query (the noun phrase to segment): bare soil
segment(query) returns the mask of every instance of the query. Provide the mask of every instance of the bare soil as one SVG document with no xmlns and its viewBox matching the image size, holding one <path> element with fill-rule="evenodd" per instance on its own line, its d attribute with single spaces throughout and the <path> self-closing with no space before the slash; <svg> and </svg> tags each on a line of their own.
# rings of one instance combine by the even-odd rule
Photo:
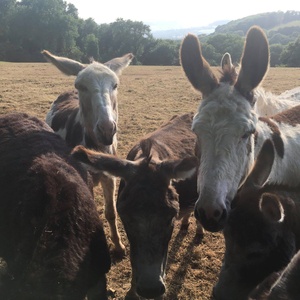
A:
<svg viewBox="0 0 300 300">
<path fill-rule="evenodd" d="M 135 143 L 146 134 L 154 130 L 175 115 L 197 110 L 201 96 L 191 88 L 180 67 L 130 66 L 123 73 L 119 90 L 119 111 L 118 156 L 125 158 L 128 152 Z M 169 248 L 169 258 L 167 270 L 167 290 L 164 300 L 190 300 L 199 299 L 204 300 L 211 299 L 212 288 L 216 281 L 219 272 L 224 251 L 224 241 L 221 233 L 212 233 L 206 232 L 203 240 L 200 244 L 195 241 L 195 221 L 192 217 L 188 231 L 183 232 L 179 230 L 181 224 L 177 221 Z M 62 74 L 52 65 L 45 63 L 36 64 L 26 63 L 8 63 L 0 62 L 0 114 L 19 111 L 26 112 L 44 119 L 51 104 L 61 92 L 73 89 L 74 77 L 68 77 Z M 128 252 L 125 259 L 114 263 L 108 275 L 108 284 L 111 291 L 110 299 L 123 299 L 130 286 L 131 270 L 129 259 L 129 245 L 122 225 L 119 220 L 119 227 Z M 300 85 L 300 68 L 271 68 L 263 83 L 264 88 L 277 94 Z M 101 188 L 99 186 L 96 190 L 96 198 L 99 208 L 99 212 L 104 224 L 108 239 L 110 243 L 107 224 L 103 216 L 103 201 Z"/>
</svg>

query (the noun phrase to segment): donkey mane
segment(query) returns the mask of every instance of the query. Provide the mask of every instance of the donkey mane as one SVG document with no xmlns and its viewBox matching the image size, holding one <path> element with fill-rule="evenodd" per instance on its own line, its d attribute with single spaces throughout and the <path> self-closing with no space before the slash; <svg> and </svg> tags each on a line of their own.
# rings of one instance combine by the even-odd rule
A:
<svg viewBox="0 0 300 300">
<path fill-rule="evenodd" d="M 230 69 L 227 69 L 219 70 L 220 74 L 221 72 L 220 82 L 227 83 L 228 83 L 233 86 L 236 82 L 238 74 L 237 66 L 235 66 Z"/>
</svg>

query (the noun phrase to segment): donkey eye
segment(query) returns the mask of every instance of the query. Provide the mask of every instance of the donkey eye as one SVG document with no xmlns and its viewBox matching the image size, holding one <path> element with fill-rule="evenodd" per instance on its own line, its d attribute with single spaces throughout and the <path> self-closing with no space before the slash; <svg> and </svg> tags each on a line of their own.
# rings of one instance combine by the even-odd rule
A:
<svg viewBox="0 0 300 300">
<path fill-rule="evenodd" d="M 252 131 L 249 131 L 245 133 L 244 134 L 242 137 L 242 139 L 248 139 L 251 135 L 252 134 L 254 133 L 254 130 L 250 130 Z"/>
<path fill-rule="evenodd" d="M 117 83 L 113 86 L 113 90 L 117 89 L 118 85 Z"/>
</svg>

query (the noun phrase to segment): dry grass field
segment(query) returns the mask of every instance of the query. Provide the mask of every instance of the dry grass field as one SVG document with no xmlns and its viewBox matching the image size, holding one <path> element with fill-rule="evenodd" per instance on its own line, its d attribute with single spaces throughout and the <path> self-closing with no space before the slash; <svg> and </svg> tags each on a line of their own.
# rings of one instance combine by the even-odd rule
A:
<svg viewBox="0 0 300 300">
<path fill-rule="evenodd" d="M 119 110 L 118 153 L 119 157 L 125 157 L 130 149 L 141 137 L 157 128 L 175 114 L 180 114 L 196 110 L 201 97 L 191 88 L 180 67 L 169 67 L 129 66 L 122 75 L 119 90 Z M 211 292 L 219 271 L 224 250 L 223 238 L 221 233 L 206 233 L 202 242 L 198 244 L 194 241 L 195 229 L 195 222 L 191 219 L 191 224 L 187 232 L 179 232 L 180 223 L 177 223 L 169 248 L 169 257 L 166 282 L 167 282 L 167 292 L 164 299 L 169 300 L 204 300 L 211 299 Z M 44 119 L 47 112 L 52 102 L 62 92 L 72 89 L 74 78 L 65 76 L 50 64 L 10 63 L 0 62 L 0 72 L 1 76 L 0 89 L 0 114 L 18 111 L 26 112 Z M 131 270 L 129 260 L 129 246 L 122 226 L 119 222 L 123 240 L 127 248 L 127 257 L 121 261 L 115 262 L 108 276 L 108 284 L 111 291 L 110 299 L 123 299 L 130 286 Z M 276 94 L 300 85 L 300 68 L 295 68 L 271 68 L 263 84 L 263 88 Z M 101 189 L 96 188 L 96 200 L 99 205 L 99 214 L 103 213 Z M 102 217 L 105 227 L 107 231 L 106 221 Z"/>
</svg>

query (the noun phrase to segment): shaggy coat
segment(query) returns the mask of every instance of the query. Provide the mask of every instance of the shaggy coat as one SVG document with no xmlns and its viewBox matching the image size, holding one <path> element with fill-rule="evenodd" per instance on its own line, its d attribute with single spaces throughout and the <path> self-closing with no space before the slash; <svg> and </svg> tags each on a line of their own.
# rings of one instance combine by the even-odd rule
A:
<svg viewBox="0 0 300 300">
<path fill-rule="evenodd" d="M 166 288 L 164 282 L 168 252 L 168 246 L 173 230 L 174 222 L 178 215 L 183 218 L 183 226 L 187 227 L 190 214 L 193 210 L 197 198 L 196 179 L 196 170 L 198 166 L 198 159 L 194 156 L 195 136 L 191 129 L 193 113 L 173 117 L 169 122 L 168 122 L 139 141 L 130 151 L 126 160 L 104 158 L 103 154 L 95 153 L 77 147 L 76 157 L 95 169 L 100 170 L 104 168 L 110 173 L 121 178 L 117 202 L 117 209 L 123 224 L 130 243 L 130 256 L 132 271 L 131 289 L 127 292 L 127 297 L 131 299 L 138 299 L 138 295 L 148 299 L 159 299 L 164 293 Z M 202 227 L 198 227 L 198 234 L 202 236 Z M 110 170 L 107 168 L 110 163 Z"/>
<path fill-rule="evenodd" d="M 0 118 L 0 182 L 0 255 L 4 260 L 7 266 L 4 275 L 1 279 L 0 290 L 1 299 L 12 300 L 45 300 L 50 299 L 83 300 L 87 294 L 89 299 L 107 299 L 105 274 L 110 268 L 110 258 L 107 244 L 102 225 L 97 212 L 92 193 L 92 182 L 88 174 L 79 163 L 70 156 L 70 150 L 59 136 L 54 133 L 48 125 L 33 117 L 21 113 L 4 116 Z"/>
</svg>

